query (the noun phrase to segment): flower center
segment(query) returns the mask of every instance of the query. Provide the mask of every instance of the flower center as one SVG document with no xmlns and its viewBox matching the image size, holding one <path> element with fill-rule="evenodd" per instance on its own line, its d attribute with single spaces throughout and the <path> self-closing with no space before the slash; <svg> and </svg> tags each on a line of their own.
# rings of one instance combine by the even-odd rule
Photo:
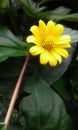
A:
<svg viewBox="0 0 78 130">
<path fill-rule="evenodd" d="M 49 51 L 51 51 L 53 47 L 54 43 L 54 37 L 50 36 L 48 38 L 44 38 L 42 42 L 42 47 Z"/>
</svg>

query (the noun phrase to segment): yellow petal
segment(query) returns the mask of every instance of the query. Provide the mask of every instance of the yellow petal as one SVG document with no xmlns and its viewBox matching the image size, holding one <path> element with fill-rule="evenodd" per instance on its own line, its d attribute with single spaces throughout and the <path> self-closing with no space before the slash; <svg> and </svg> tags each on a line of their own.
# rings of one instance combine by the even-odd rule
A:
<svg viewBox="0 0 78 130">
<path fill-rule="evenodd" d="M 54 48 L 70 48 L 72 46 L 68 43 L 65 43 L 61 44 L 54 44 Z"/>
<path fill-rule="evenodd" d="M 52 35 L 55 29 L 55 25 L 53 21 L 50 20 L 47 24 L 47 30 L 49 35 Z"/>
<path fill-rule="evenodd" d="M 71 41 L 71 37 L 68 35 L 64 35 L 60 36 L 56 41 L 56 45 L 57 44 L 69 43 Z"/>
<path fill-rule="evenodd" d="M 48 62 L 49 56 L 45 53 L 41 53 L 40 56 L 40 63 L 44 65 L 46 65 Z"/>
<path fill-rule="evenodd" d="M 66 58 L 68 57 L 68 51 L 66 49 L 62 49 L 58 48 L 54 50 L 60 55 Z"/>
<path fill-rule="evenodd" d="M 41 36 L 39 32 L 39 27 L 35 25 L 33 25 L 30 29 L 30 30 L 33 34 L 34 36 L 40 40 L 41 40 Z"/>
<path fill-rule="evenodd" d="M 64 29 L 64 28 L 61 24 L 57 24 L 55 27 L 54 36 L 57 37 L 61 35 Z"/>
<path fill-rule="evenodd" d="M 57 64 L 57 60 L 56 59 L 52 54 L 49 58 L 49 65 L 52 66 L 56 66 Z"/>
<path fill-rule="evenodd" d="M 42 53 L 42 48 L 37 46 L 32 46 L 34 47 L 31 47 L 29 51 L 31 54 L 31 55 L 35 56 L 41 53 Z"/>
<path fill-rule="evenodd" d="M 62 59 L 61 55 L 59 55 L 56 51 L 52 51 L 53 56 L 58 60 L 60 64 L 62 63 Z"/>
<path fill-rule="evenodd" d="M 38 45 L 39 43 L 40 45 L 40 42 L 35 36 L 31 35 L 27 37 L 26 41 L 29 43 L 33 43 Z"/>
<path fill-rule="evenodd" d="M 39 29 L 40 35 L 42 36 L 42 40 L 47 34 L 47 27 L 45 23 L 41 20 L 39 20 Z"/>
</svg>

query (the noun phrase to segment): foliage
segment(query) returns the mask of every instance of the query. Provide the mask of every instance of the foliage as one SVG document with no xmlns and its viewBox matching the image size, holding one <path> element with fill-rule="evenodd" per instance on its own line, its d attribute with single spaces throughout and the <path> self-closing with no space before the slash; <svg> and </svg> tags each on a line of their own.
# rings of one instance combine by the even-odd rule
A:
<svg viewBox="0 0 78 130">
<path fill-rule="evenodd" d="M 69 129 L 73 130 L 77 130 L 77 122 L 74 121 L 78 119 L 77 115 L 78 113 L 78 65 L 77 67 L 78 61 L 78 53 L 77 49 L 78 49 L 77 45 L 78 39 L 78 27 L 77 29 L 78 23 L 78 13 L 71 9 L 64 6 L 65 3 L 57 7 L 57 6 L 53 7 L 54 2 L 56 3 L 61 1 L 59 0 L 56 1 L 52 0 L 1 0 L 0 3 L 0 123 L 0 130 L 34 130 L 69 130 Z M 4 123 L 3 123 L 8 107 L 17 79 L 26 56 L 28 52 L 31 45 L 26 43 L 26 38 L 29 34 L 29 29 L 34 23 L 37 24 L 39 19 L 41 19 L 45 21 L 52 20 L 58 23 L 63 24 L 65 28 L 64 30 L 64 34 L 68 34 L 72 36 L 71 46 L 72 46 L 69 50 L 69 56 L 67 59 L 63 59 L 63 63 L 54 67 L 40 65 L 39 60 L 38 62 L 38 57 L 32 57 L 31 55 L 29 62 L 27 66 L 27 70 L 24 76 L 17 100 L 14 109 L 8 129 Z M 49 4 L 52 5 L 50 10 L 49 8 Z"/>
</svg>

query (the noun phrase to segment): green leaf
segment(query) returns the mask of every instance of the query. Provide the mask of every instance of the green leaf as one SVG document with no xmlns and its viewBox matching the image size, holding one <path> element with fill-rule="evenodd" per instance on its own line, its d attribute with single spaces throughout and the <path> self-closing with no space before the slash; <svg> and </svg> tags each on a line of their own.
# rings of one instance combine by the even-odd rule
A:
<svg viewBox="0 0 78 130">
<path fill-rule="evenodd" d="M 76 94 L 76 91 L 73 95 L 76 100 L 78 101 L 78 91 Z"/>
<path fill-rule="evenodd" d="M 18 76 L 20 72 L 25 59 L 24 57 L 12 57 L 14 58 L 10 58 L 5 61 L 0 63 L 0 76 L 1 78 L 4 77 L 8 78 L 9 76 L 9 78 L 12 77 Z M 8 72 L 8 73 L 7 74 L 7 72 Z"/>
<path fill-rule="evenodd" d="M 15 78 L 0 78 L 0 120 L 1 122 L 4 121 L 5 116 L 7 112 L 10 101 L 13 93 L 14 87 L 16 83 L 17 77 Z M 8 71 L 7 72 L 8 74 Z"/>
<path fill-rule="evenodd" d="M 78 22 L 78 13 L 70 13 L 70 9 L 68 8 L 66 8 L 62 6 L 60 7 L 59 7 L 54 10 L 44 12 L 45 16 L 48 20 L 52 20 L 51 19 L 54 21 L 60 21 L 60 20 L 74 22 Z"/>
<path fill-rule="evenodd" d="M 29 47 L 28 46 L 28 45 L 17 38 L 6 28 L 2 26 L 0 26 L 0 62 L 5 60 L 9 57 L 13 57 L 16 56 L 14 57 L 19 56 L 25 56 Z"/>
<path fill-rule="evenodd" d="M 37 17 L 37 13 L 45 9 L 44 5 L 43 7 L 41 7 L 37 6 L 36 2 L 35 2 L 32 0 L 16 0 L 20 3 L 21 3 L 22 6 L 24 10 L 29 16 L 33 18 L 33 17 Z"/>
<path fill-rule="evenodd" d="M 62 20 L 64 21 L 77 22 L 78 22 L 78 13 L 73 13 L 75 14 L 69 14 L 65 16 Z"/>
<path fill-rule="evenodd" d="M 41 4 L 45 3 L 51 1 L 52 1 L 54 0 L 42 0 L 38 3 Z"/>
<path fill-rule="evenodd" d="M 0 130 L 7 130 L 7 126 L 5 126 L 7 125 L 3 126 Z"/>
<path fill-rule="evenodd" d="M 29 93 L 31 93 L 31 95 L 27 97 L 25 97 L 22 101 L 20 105 L 20 109 L 23 114 L 25 117 L 26 123 L 25 121 L 26 128 L 24 129 L 29 130 L 42 130 L 40 129 L 45 130 L 69 130 L 69 129 L 73 130 L 72 123 L 72 122 L 69 116 L 66 112 L 64 104 L 60 97 L 54 92 L 46 82 L 36 77 L 30 77 L 32 78 L 27 81 L 28 83 L 29 81 L 29 85 L 24 86 L 24 90 Z M 32 90 L 33 88 L 33 92 Z"/>
<path fill-rule="evenodd" d="M 9 0 L 0 0 L 0 8 L 5 8 Z"/>
<path fill-rule="evenodd" d="M 67 27 L 64 28 L 64 33 L 62 34 L 66 34 L 71 36 L 71 45 L 74 47 L 75 42 L 78 42 L 78 31 Z"/>
<path fill-rule="evenodd" d="M 41 12 L 44 14 L 46 18 L 46 19 L 56 21 L 62 20 L 63 18 L 67 18 L 65 17 L 69 15 L 68 12 L 69 14 L 70 10 L 69 8 L 66 8 L 62 6 L 60 7 L 59 7 L 53 10 L 45 11 L 47 12 Z"/>
<path fill-rule="evenodd" d="M 69 101 L 70 99 L 70 95 L 66 89 L 66 83 L 68 83 L 64 81 L 63 78 L 60 78 L 60 79 L 53 83 L 52 86 L 53 89 L 57 91 L 56 92 L 60 93 L 59 94 L 64 100 Z"/>
<path fill-rule="evenodd" d="M 7 126 L 2 122 L 0 122 L 0 130 L 7 130 Z"/>
<path fill-rule="evenodd" d="M 0 122 L 0 129 L 5 125 L 4 122 Z"/>
<path fill-rule="evenodd" d="M 52 11 L 53 13 L 58 14 L 64 14 L 62 15 L 67 14 L 72 10 L 63 6 L 61 6 L 57 8 Z"/>
<path fill-rule="evenodd" d="M 70 76 L 70 81 L 73 87 L 78 88 L 78 67 L 76 68 L 72 71 L 72 72 Z"/>
<path fill-rule="evenodd" d="M 55 67 L 51 67 L 48 65 L 44 66 L 40 66 L 39 71 L 39 73 L 40 77 L 41 77 L 47 82 L 50 84 L 53 84 L 53 82 L 57 81 L 64 73 L 67 69 L 72 59 L 72 55 L 75 48 L 71 49 L 69 53 L 69 57 L 67 59 L 63 59 L 63 60 L 62 64 L 60 64 Z"/>
<path fill-rule="evenodd" d="M 25 130 L 19 125 L 17 125 L 13 124 L 15 125 L 11 124 L 10 124 L 7 130 Z"/>
</svg>

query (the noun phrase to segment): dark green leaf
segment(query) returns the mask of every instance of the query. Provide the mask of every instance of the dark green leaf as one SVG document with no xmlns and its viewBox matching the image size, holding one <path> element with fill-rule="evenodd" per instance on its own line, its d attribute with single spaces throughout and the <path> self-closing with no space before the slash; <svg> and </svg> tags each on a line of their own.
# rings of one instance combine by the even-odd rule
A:
<svg viewBox="0 0 78 130">
<path fill-rule="evenodd" d="M 8 109 L 8 108 L 11 98 L 14 88 L 14 87 L 16 83 L 16 79 L 18 78 L 14 79 L 16 78 L 0 78 L 0 121 L 4 121 L 5 116 Z"/>
<path fill-rule="evenodd" d="M 76 100 L 78 101 L 78 91 L 76 94 L 76 91 L 73 95 Z"/>
<path fill-rule="evenodd" d="M 7 126 L 5 126 L 7 125 L 3 126 L 0 130 L 7 130 Z"/>
<path fill-rule="evenodd" d="M 24 59 L 26 58 L 22 57 L 15 57 L 7 59 L 5 62 L 0 63 L 0 77 L 2 78 L 3 77 L 7 77 L 5 78 L 11 77 L 18 76 L 21 70 L 22 66 L 24 62 Z M 7 74 L 7 72 L 8 72 L 8 73 Z"/>
<path fill-rule="evenodd" d="M 13 124 L 15 125 L 10 124 L 7 130 L 24 130 L 21 126 L 17 125 Z"/>
<path fill-rule="evenodd" d="M 69 57 L 67 59 L 63 59 L 63 63 L 59 65 L 55 66 L 57 67 L 44 66 L 40 66 L 39 72 L 41 77 L 50 84 L 51 84 L 60 78 L 64 73 L 67 69 L 72 59 L 72 54 L 75 48 L 71 49 L 69 53 Z"/>
<path fill-rule="evenodd" d="M 5 8 L 8 2 L 8 0 L 0 0 L 0 8 Z"/>
<path fill-rule="evenodd" d="M 73 130 L 72 123 L 70 118 L 67 113 L 66 113 L 64 104 L 60 97 L 54 92 L 46 82 L 38 78 L 30 77 L 32 78 L 27 81 L 28 82 L 26 86 L 24 86 L 24 90 L 27 92 L 31 93 L 31 95 L 29 96 L 24 98 L 21 103 L 20 108 L 22 110 L 24 117 L 25 115 L 26 122 L 25 124 L 26 130 L 56 130 L 56 129 L 59 130 L 69 130 L 69 129 Z"/>
<path fill-rule="evenodd" d="M 28 49 L 28 45 L 17 38 L 6 28 L 2 26 L 0 26 L 0 62 L 3 61 L 9 57 L 24 56 L 26 55 Z"/>
<path fill-rule="evenodd" d="M 75 68 L 72 72 L 70 76 L 70 81 L 73 87 L 77 87 L 78 89 L 78 68 Z"/>
<path fill-rule="evenodd" d="M 52 88 L 58 92 L 63 99 L 69 101 L 70 100 L 70 96 L 66 89 L 66 82 L 62 79 L 64 78 L 60 78 L 60 79 L 56 81 L 56 82 L 52 84 Z"/>
<path fill-rule="evenodd" d="M 40 0 L 39 4 L 42 4 L 50 1 L 54 1 L 52 0 Z"/>
<path fill-rule="evenodd" d="M 0 129 L 5 125 L 4 122 L 0 122 Z"/>
<path fill-rule="evenodd" d="M 0 130 L 7 130 L 7 126 L 2 122 L 0 122 Z"/>
<path fill-rule="evenodd" d="M 45 9 L 45 7 L 41 7 L 37 6 L 36 2 L 35 2 L 32 0 L 18 0 L 19 4 L 20 2 L 24 10 L 29 16 L 33 18 L 33 17 L 37 17 L 37 13 Z"/>
</svg>

